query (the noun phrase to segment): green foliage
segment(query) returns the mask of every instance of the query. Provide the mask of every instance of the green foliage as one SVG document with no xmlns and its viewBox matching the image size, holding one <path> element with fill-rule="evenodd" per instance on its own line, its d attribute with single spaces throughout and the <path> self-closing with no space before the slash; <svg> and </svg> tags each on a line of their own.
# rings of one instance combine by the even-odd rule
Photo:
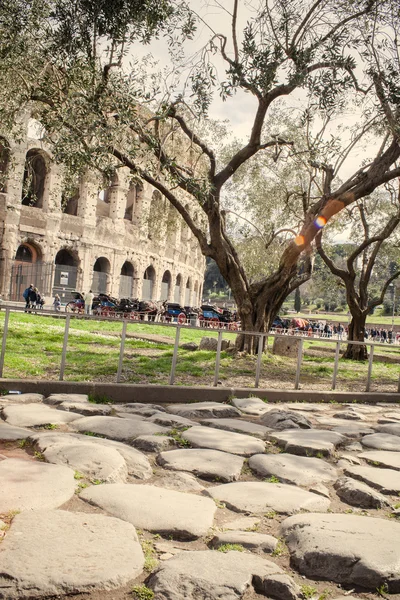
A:
<svg viewBox="0 0 400 600">
<path fill-rule="evenodd" d="M 301 587 L 301 591 L 302 595 L 305 600 L 310 599 L 311 599 L 317 594 L 318 590 L 314 587 L 310 585 L 304 584 Z"/>
<path fill-rule="evenodd" d="M 270 483 L 280 483 L 280 479 L 273 475 L 269 476 L 271 477 L 265 479 L 264 481 Z"/>
<path fill-rule="evenodd" d="M 135 599 L 138 600 L 152 600 L 154 597 L 154 592 L 144 584 L 140 584 L 142 585 L 135 585 L 132 589 L 132 595 L 133 593 Z"/>
<path fill-rule="evenodd" d="M 88 399 L 90 403 L 99 404 L 112 404 L 113 402 L 111 398 L 109 396 L 100 394 L 88 394 Z"/>
<path fill-rule="evenodd" d="M 145 559 L 144 568 L 147 572 L 152 572 L 158 565 L 158 561 L 155 549 L 152 540 L 141 539 L 140 541 L 144 555 Z"/>
<path fill-rule="evenodd" d="M 55 430 L 59 428 L 59 425 L 57 424 L 47 423 L 49 424 L 45 424 L 41 427 L 43 427 L 43 429 L 51 430 Z"/>
<path fill-rule="evenodd" d="M 240 544 L 225 543 L 227 544 L 225 544 L 220 545 L 217 549 L 217 551 L 225 553 L 230 551 L 234 551 L 243 552 L 245 551 L 244 547 Z"/>
</svg>

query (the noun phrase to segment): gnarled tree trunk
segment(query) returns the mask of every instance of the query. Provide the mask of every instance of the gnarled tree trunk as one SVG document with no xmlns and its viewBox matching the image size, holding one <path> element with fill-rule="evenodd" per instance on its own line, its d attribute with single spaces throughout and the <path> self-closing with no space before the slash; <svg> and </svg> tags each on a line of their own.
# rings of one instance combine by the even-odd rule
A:
<svg viewBox="0 0 400 600">
<path fill-rule="evenodd" d="M 365 342 L 365 335 L 366 315 L 362 312 L 358 311 L 353 313 L 351 321 L 349 325 L 348 337 L 348 341 L 352 341 Z M 343 357 L 348 359 L 364 361 L 368 358 L 367 347 L 364 343 L 362 345 L 348 344 Z"/>
</svg>

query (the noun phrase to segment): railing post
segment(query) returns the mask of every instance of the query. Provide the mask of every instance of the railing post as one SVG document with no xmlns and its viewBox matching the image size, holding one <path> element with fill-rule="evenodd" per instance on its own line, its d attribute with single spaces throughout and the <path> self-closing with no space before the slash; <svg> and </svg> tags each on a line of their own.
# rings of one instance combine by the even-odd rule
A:
<svg viewBox="0 0 400 600">
<path fill-rule="evenodd" d="M 296 372 L 295 383 L 295 388 L 293 389 L 297 390 L 299 389 L 300 375 L 301 365 L 302 361 L 303 349 L 304 338 L 300 338 L 299 341 Z"/>
<path fill-rule="evenodd" d="M 215 372 L 214 377 L 214 381 L 213 385 L 215 388 L 218 384 L 219 375 L 220 359 L 221 350 L 222 342 L 222 330 L 219 330 L 218 335 L 217 349 L 216 358 Z"/>
<path fill-rule="evenodd" d="M 173 386 L 175 375 L 175 371 L 176 367 L 177 359 L 179 344 L 180 330 L 180 326 L 177 326 L 176 331 L 175 342 L 172 361 L 170 376 L 169 384 Z"/>
<path fill-rule="evenodd" d="M 397 390 L 400 394 L 400 375 L 399 375 L 398 390 Z"/>
<path fill-rule="evenodd" d="M 258 388 L 259 384 L 261 365 L 263 350 L 264 344 L 264 340 L 265 336 L 264 335 L 260 335 L 258 339 L 258 351 L 257 362 L 256 371 L 255 384 L 255 388 Z"/>
<path fill-rule="evenodd" d="M 68 341 L 69 330 L 71 315 L 67 314 L 65 322 L 64 338 L 63 343 L 62 355 L 61 360 L 60 371 L 59 380 L 63 382 L 66 359 L 66 356 Z"/>
<path fill-rule="evenodd" d="M 340 348 L 340 341 L 337 341 L 336 346 L 335 353 L 334 366 L 332 382 L 332 390 L 336 390 L 336 383 L 338 367 Z"/>
<path fill-rule="evenodd" d="M 125 343 L 127 328 L 127 320 L 124 320 L 122 330 L 121 338 L 120 351 L 116 382 L 119 383 L 120 381 L 122 370 Z"/>
<path fill-rule="evenodd" d="M 4 361 L 5 359 L 6 343 L 8 331 L 9 318 L 10 312 L 10 308 L 6 308 L 4 323 L 3 335 L 2 340 L 2 344 L 0 360 L 0 377 L 3 377 Z"/>
<path fill-rule="evenodd" d="M 373 362 L 374 348 L 373 344 L 370 344 L 370 352 L 368 366 L 368 373 L 367 378 L 366 391 L 368 392 L 370 391 L 370 387 L 372 370 Z"/>
</svg>

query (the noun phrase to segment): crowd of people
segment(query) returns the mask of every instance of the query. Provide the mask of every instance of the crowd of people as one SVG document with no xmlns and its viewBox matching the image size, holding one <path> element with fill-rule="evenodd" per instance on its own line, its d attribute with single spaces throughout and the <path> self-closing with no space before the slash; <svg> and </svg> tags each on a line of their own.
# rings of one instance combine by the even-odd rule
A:
<svg viewBox="0 0 400 600">
<path fill-rule="evenodd" d="M 346 340 L 348 336 L 348 325 L 343 326 L 341 323 L 329 323 L 326 321 L 307 321 L 293 319 L 287 323 L 282 322 L 283 327 L 276 325 L 273 327 L 272 332 L 279 333 L 285 333 L 289 335 L 301 335 L 311 337 L 329 338 Z M 395 331 L 391 329 L 379 328 L 372 327 L 365 330 L 365 340 L 370 340 L 377 343 L 400 343 L 400 331 Z"/>
<path fill-rule="evenodd" d="M 43 309 L 43 305 L 45 304 L 45 299 L 39 291 L 37 287 L 32 284 L 30 284 L 28 288 L 26 288 L 23 294 L 23 298 L 25 299 L 26 304 L 25 308 L 25 312 L 29 312 L 34 309 L 36 310 L 39 309 L 39 310 Z"/>
</svg>

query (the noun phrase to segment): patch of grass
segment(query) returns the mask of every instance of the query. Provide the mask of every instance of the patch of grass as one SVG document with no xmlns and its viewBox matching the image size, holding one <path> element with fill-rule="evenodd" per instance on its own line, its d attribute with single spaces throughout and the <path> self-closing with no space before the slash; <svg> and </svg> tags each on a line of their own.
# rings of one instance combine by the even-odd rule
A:
<svg viewBox="0 0 400 600">
<path fill-rule="evenodd" d="M 278 542 L 276 547 L 271 554 L 271 556 L 279 556 L 288 555 L 289 553 L 288 549 L 283 539 L 279 538 Z"/>
<path fill-rule="evenodd" d="M 151 540 L 141 540 L 141 544 L 144 555 L 145 560 L 144 565 L 144 570 L 148 572 L 152 572 L 158 565 L 158 561 L 155 549 Z"/>
<path fill-rule="evenodd" d="M 224 544 L 223 544 L 217 548 L 217 551 L 225 553 L 231 551 L 245 552 L 245 548 L 240 544 L 237 544 L 228 543 Z"/>
<path fill-rule="evenodd" d="M 181 433 L 189 428 L 187 427 L 180 430 L 174 428 L 168 431 L 167 436 L 173 438 L 179 447 L 184 448 L 192 447 L 191 446 L 190 442 L 182 437 Z"/>
<path fill-rule="evenodd" d="M 78 495 L 79 495 L 82 490 L 90 486 L 89 485 L 87 482 L 81 481 L 78 484 L 77 489 L 76 487 L 75 494 Z"/>
<path fill-rule="evenodd" d="M 271 510 L 271 511 L 268 512 L 263 515 L 268 519 L 274 519 L 277 515 L 276 511 Z"/>
<path fill-rule="evenodd" d="M 21 439 L 23 440 L 19 440 L 18 443 L 19 448 L 25 448 L 25 447 L 30 445 L 29 441 L 26 439 Z"/>
<path fill-rule="evenodd" d="M 48 423 L 43 425 L 42 428 L 48 430 L 55 430 L 59 428 L 59 426 L 58 424 Z"/>
<path fill-rule="evenodd" d="M 111 398 L 104 394 L 89 394 L 88 396 L 88 400 L 90 403 L 99 404 L 112 404 L 113 402 Z"/>
<path fill-rule="evenodd" d="M 99 485 L 103 483 L 103 481 L 99 479 L 90 479 L 90 483 L 93 485 Z"/>
<path fill-rule="evenodd" d="M 221 501 L 215 498 L 214 497 L 214 501 L 217 507 L 217 508 L 224 509 L 226 508 L 226 504 Z"/>
<path fill-rule="evenodd" d="M 34 453 L 34 457 L 38 460 L 43 462 L 44 460 L 45 462 L 45 457 L 43 453 L 36 451 Z"/>
<path fill-rule="evenodd" d="M 132 595 L 133 593 L 135 599 L 138 600 L 152 600 L 154 597 L 154 592 L 144 584 L 140 585 L 135 585 L 132 589 Z"/>
<path fill-rule="evenodd" d="M 377 594 L 382 597 L 386 598 L 386 593 L 387 595 L 389 591 L 388 584 L 385 582 L 378 587 L 376 589 Z"/>
<path fill-rule="evenodd" d="M 105 436 L 102 435 L 94 432 L 88 431 L 84 431 L 83 434 L 92 437 L 96 437 L 104 439 L 106 439 Z"/>
<path fill-rule="evenodd" d="M 280 483 L 280 479 L 273 475 L 272 475 L 268 478 L 264 479 L 265 482 L 272 483 Z"/>
<path fill-rule="evenodd" d="M 74 478 L 75 480 L 79 480 L 84 479 L 85 476 L 81 473 L 79 471 L 75 471 L 74 474 Z"/>
<path fill-rule="evenodd" d="M 305 600 L 310 599 L 311 599 L 317 594 L 318 590 L 314 587 L 310 585 L 305 584 L 301 586 L 301 592 Z"/>
</svg>

